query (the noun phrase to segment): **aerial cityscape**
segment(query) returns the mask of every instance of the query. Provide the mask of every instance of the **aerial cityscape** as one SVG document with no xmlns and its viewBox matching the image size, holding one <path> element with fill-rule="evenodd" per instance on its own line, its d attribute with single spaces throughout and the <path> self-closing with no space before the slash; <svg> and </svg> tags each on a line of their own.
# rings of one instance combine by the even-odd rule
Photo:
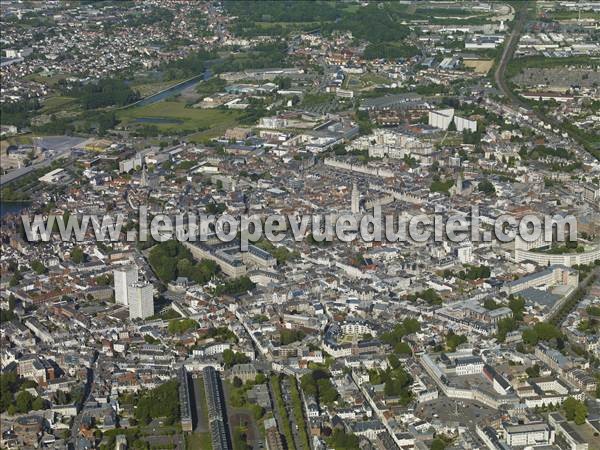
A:
<svg viewBox="0 0 600 450">
<path fill-rule="evenodd" d="M 472 449 L 600 450 L 600 1 L 326 0 L 0 0 L 0 449 L 351 450 Z"/>
</svg>

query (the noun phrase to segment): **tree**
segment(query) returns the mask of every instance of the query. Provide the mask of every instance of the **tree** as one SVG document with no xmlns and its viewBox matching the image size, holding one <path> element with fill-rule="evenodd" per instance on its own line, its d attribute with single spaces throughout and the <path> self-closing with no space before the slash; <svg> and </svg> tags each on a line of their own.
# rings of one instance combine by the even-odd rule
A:
<svg viewBox="0 0 600 450">
<path fill-rule="evenodd" d="M 431 450 L 444 450 L 446 446 L 444 441 L 443 440 L 439 438 L 435 438 L 432 442 L 431 446 Z"/>
<path fill-rule="evenodd" d="M 261 372 L 257 373 L 257 374 L 255 378 L 255 384 L 264 384 L 267 380 L 266 376 Z"/>
<path fill-rule="evenodd" d="M 488 299 L 485 299 L 483 304 L 484 308 L 488 309 L 489 310 L 494 310 L 500 308 L 502 305 L 498 303 L 491 298 L 486 298 Z"/>
<path fill-rule="evenodd" d="M 135 417 L 140 423 L 147 424 L 154 418 L 165 417 L 165 424 L 170 425 L 179 419 L 179 398 L 178 391 L 179 383 L 175 380 L 170 380 L 151 390 L 144 392 L 139 398 L 135 412 Z"/>
<path fill-rule="evenodd" d="M 519 321 L 523 320 L 523 314 L 525 307 L 525 300 L 521 297 L 514 297 L 510 296 L 508 307 L 512 310 L 514 319 Z"/>
<path fill-rule="evenodd" d="M 523 330 L 522 334 L 522 338 L 524 343 L 530 345 L 536 345 L 538 341 L 538 336 L 534 329 L 530 328 L 527 328 Z"/>
<path fill-rule="evenodd" d="M 491 275 L 491 270 L 488 266 L 482 265 L 481 266 L 465 265 L 466 269 L 458 273 L 458 277 L 464 280 L 475 280 L 483 278 L 489 278 Z"/>
<path fill-rule="evenodd" d="M 574 420 L 577 407 L 578 401 L 572 397 L 569 397 L 564 401 L 562 406 L 565 413 L 565 415 L 566 419 L 570 421 Z"/>
<path fill-rule="evenodd" d="M 28 413 L 31 409 L 34 398 L 28 391 L 23 390 L 17 394 L 15 400 L 15 404 L 17 412 L 22 413 Z"/>
<path fill-rule="evenodd" d="M 318 379 L 317 383 L 319 394 L 319 400 L 320 404 L 330 404 L 334 402 L 338 397 L 338 393 L 334 386 L 329 378 Z"/>
<path fill-rule="evenodd" d="M 31 405 L 31 409 L 36 410 L 41 410 L 46 409 L 46 403 L 43 398 L 38 396 L 38 397 L 34 399 Z"/>
<path fill-rule="evenodd" d="M 42 262 L 38 260 L 35 260 L 31 262 L 31 269 L 38 274 L 43 274 L 47 272 L 47 269 Z"/>
<path fill-rule="evenodd" d="M 536 378 L 540 376 L 540 369 L 539 365 L 535 364 L 534 365 L 526 369 L 526 372 L 529 378 Z"/>
<path fill-rule="evenodd" d="M 242 387 L 243 383 L 243 382 L 239 377 L 235 376 L 233 379 L 233 386 L 237 388 L 238 388 Z"/>
<path fill-rule="evenodd" d="M 0 412 L 5 411 L 13 402 L 13 393 L 17 390 L 18 386 L 17 376 L 16 372 L 8 372 L 0 374 Z"/>
<path fill-rule="evenodd" d="M 242 294 L 253 289 L 257 285 L 249 279 L 246 275 L 241 277 L 229 280 L 224 283 L 217 286 L 214 290 L 214 296 L 226 295 L 230 295 L 234 296 Z"/>
<path fill-rule="evenodd" d="M 560 331 L 557 327 L 550 323 L 540 322 L 535 325 L 534 329 L 537 334 L 538 338 L 543 341 L 547 341 L 558 338 L 562 335 Z"/>
<path fill-rule="evenodd" d="M 317 387 L 315 382 L 314 381 L 312 373 L 308 373 L 304 375 L 303 375 L 300 380 L 301 387 L 305 394 L 311 396 L 316 396 L 317 394 Z"/>
<path fill-rule="evenodd" d="M 446 336 L 446 346 L 450 352 L 454 352 L 459 345 L 467 342 L 467 340 L 466 336 L 462 335 L 458 335 L 453 332 L 454 331 L 449 331 L 447 335 Z"/>
<path fill-rule="evenodd" d="M 205 284 L 218 273 L 219 269 L 218 265 L 213 261 L 204 259 L 196 263 L 193 262 L 193 257 L 191 253 L 181 242 L 174 240 L 164 242 L 160 243 L 153 247 L 149 255 L 149 262 L 160 280 L 165 283 L 174 280 L 178 277 L 185 277 L 199 284 Z"/>
<path fill-rule="evenodd" d="M 443 301 L 440 295 L 432 288 L 427 289 L 408 296 L 408 300 L 415 301 L 419 298 L 423 299 L 430 305 L 441 305 Z"/>
<path fill-rule="evenodd" d="M 358 437 L 353 434 L 348 434 L 342 430 L 336 429 L 331 437 L 329 442 L 330 446 L 337 450 L 353 450 L 359 448 L 359 441 Z"/>
<path fill-rule="evenodd" d="M 84 262 L 85 260 L 85 254 L 81 248 L 77 246 L 73 248 L 70 254 L 71 258 L 72 261 L 76 264 L 80 264 Z"/>
<path fill-rule="evenodd" d="M 400 342 L 394 347 L 394 351 L 399 354 L 402 355 L 412 355 L 412 349 L 408 343 L 404 342 Z"/>
<path fill-rule="evenodd" d="M 585 423 L 588 415 L 588 411 L 587 408 L 583 402 L 579 402 L 576 406 L 575 411 L 575 415 L 574 420 L 577 425 L 581 425 Z"/>
<path fill-rule="evenodd" d="M 481 181 L 478 186 L 478 190 L 483 193 L 490 196 L 494 196 L 496 194 L 496 190 L 494 186 L 489 180 L 485 179 L 485 180 Z"/>
<path fill-rule="evenodd" d="M 327 371 L 320 369 L 315 369 L 310 373 L 303 375 L 300 381 L 301 386 L 306 395 L 310 395 L 316 397 L 320 404 L 329 404 L 335 401 L 338 397 L 338 393 L 330 379 L 330 375 Z"/>
<path fill-rule="evenodd" d="M 19 270 L 16 270 L 12 276 L 9 281 L 9 285 L 10 287 L 14 287 L 18 285 L 19 283 L 23 278 Z"/>
<path fill-rule="evenodd" d="M 230 368 L 237 364 L 242 364 L 247 363 L 250 361 L 248 357 L 242 353 L 233 352 L 233 351 L 229 349 L 225 349 L 222 354 L 225 367 Z"/>
<path fill-rule="evenodd" d="M 381 336 L 381 340 L 385 343 L 390 345 L 396 348 L 402 343 L 402 339 L 404 336 L 418 332 L 420 329 L 420 323 L 415 319 L 405 319 L 402 323 L 398 323 L 391 331 L 385 333 Z M 420 293 L 416 295 L 421 295 L 428 296 L 429 294 Z M 404 351 L 400 351 L 396 350 L 400 353 L 405 353 Z M 434 290 L 432 295 L 437 295 Z M 404 349 L 405 351 L 405 347 L 398 347 Z"/>
<path fill-rule="evenodd" d="M 500 342 L 504 342 L 508 332 L 513 331 L 517 329 L 517 324 L 514 318 L 510 317 L 505 318 L 500 320 L 497 325 L 498 329 L 497 337 Z"/>
<path fill-rule="evenodd" d="M 252 412 L 255 419 L 255 420 L 259 420 L 263 417 L 265 413 L 265 409 L 259 405 L 257 404 L 251 404 L 249 408 Z"/>
<path fill-rule="evenodd" d="M 182 334 L 190 330 L 192 330 L 198 327 L 198 323 L 192 319 L 174 319 L 168 322 L 168 330 L 170 334 Z"/>
<path fill-rule="evenodd" d="M 224 363 L 226 367 L 232 367 L 235 359 L 235 355 L 233 351 L 229 349 L 225 349 L 222 354 L 223 360 Z"/>
<path fill-rule="evenodd" d="M 3 309 L 0 309 L 0 323 L 9 322 L 15 319 L 16 315 L 15 314 L 11 309 L 7 310 Z"/>
<path fill-rule="evenodd" d="M 305 337 L 305 333 L 301 330 L 290 330 L 284 329 L 280 331 L 280 341 L 281 345 L 288 345 L 294 342 L 301 341 Z"/>
</svg>

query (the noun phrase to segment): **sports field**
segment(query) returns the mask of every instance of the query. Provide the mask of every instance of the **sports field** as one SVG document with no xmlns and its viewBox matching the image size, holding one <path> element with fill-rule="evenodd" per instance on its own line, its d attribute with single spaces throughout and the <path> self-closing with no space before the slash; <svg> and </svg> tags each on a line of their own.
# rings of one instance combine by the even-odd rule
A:
<svg viewBox="0 0 600 450">
<path fill-rule="evenodd" d="M 156 126 L 160 131 L 176 133 L 183 131 L 189 133 L 205 132 L 215 129 L 223 130 L 236 125 L 239 118 L 243 113 L 235 110 L 211 109 L 203 109 L 188 107 L 183 103 L 175 101 L 164 101 L 140 107 L 135 107 L 119 110 L 117 115 L 124 125 L 131 125 L 135 124 Z"/>
</svg>

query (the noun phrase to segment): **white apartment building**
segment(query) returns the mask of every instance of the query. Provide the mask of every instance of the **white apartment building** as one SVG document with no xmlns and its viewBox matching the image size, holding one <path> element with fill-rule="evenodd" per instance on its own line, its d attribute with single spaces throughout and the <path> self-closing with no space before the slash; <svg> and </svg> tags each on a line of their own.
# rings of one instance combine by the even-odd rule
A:
<svg viewBox="0 0 600 450">
<path fill-rule="evenodd" d="M 140 318 L 145 319 L 154 315 L 153 290 L 152 284 L 145 282 L 135 282 L 128 286 L 129 315 L 130 319 Z"/>
<path fill-rule="evenodd" d="M 361 336 L 367 334 L 374 336 L 378 335 L 376 331 L 372 325 L 365 321 L 350 320 L 345 322 L 341 326 L 342 331 L 344 335 Z"/>
<path fill-rule="evenodd" d="M 456 366 L 456 374 L 460 376 L 472 375 L 482 373 L 484 365 L 483 360 L 479 357 L 473 356 L 471 357 L 456 358 L 455 362 Z"/>
<path fill-rule="evenodd" d="M 514 447 L 548 445 L 554 443 L 554 431 L 544 422 L 538 422 L 519 425 L 503 425 L 507 444 L 512 447 Z"/>
<path fill-rule="evenodd" d="M 128 305 L 128 289 L 130 285 L 137 281 L 138 277 L 138 270 L 136 266 L 130 265 L 132 266 L 121 267 L 114 270 L 115 303 L 123 305 Z"/>
<path fill-rule="evenodd" d="M 535 288 L 544 290 L 556 285 L 563 285 L 576 287 L 579 281 L 578 272 L 575 270 L 563 265 L 553 265 L 545 269 L 510 282 L 503 286 L 502 290 L 508 294 L 516 294 L 529 288 Z"/>
</svg>

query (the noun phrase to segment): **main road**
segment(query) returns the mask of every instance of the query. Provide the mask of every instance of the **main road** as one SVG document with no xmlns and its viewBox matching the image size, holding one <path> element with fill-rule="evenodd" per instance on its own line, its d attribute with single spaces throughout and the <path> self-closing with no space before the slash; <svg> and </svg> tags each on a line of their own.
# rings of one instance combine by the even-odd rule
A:
<svg viewBox="0 0 600 450">
<path fill-rule="evenodd" d="M 51 151 L 51 155 L 40 162 L 35 163 L 29 166 L 18 168 L 0 176 L 0 188 L 38 169 L 48 167 L 56 160 L 64 158 L 68 158 L 71 154 L 71 150 L 84 142 L 87 138 L 74 137 L 70 136 L 46 136 L 39 139 L 36 145 Z"/>
<path fill-rule="evenodd" d="M 517 8 L 515 8 L 515 19 L 513 28 L 504 47 L 501 57 L 494 74 L 495 81 L 499 89 L 503 92 L 506 97 L 510 99 L 513 104 L 527 107 L 523 103 L 511 90 L 508 86 L 505 76 L 505 72 L 508 64 L 512 58 L 528 18 L 528 11 L 530 6 L 530 2 L 524 2 Z"/>
<path fill-rule="evenodd" d="M 527 110 L 529 114 L 534 114 L 540 121 L 551 125 L 553 129 L 562 130 L 562 124 L 553 117 L 549 116 L 538 110 L 534 110 L 513 93 L 508 84 L 505 73 L 508 65 L 513 56 L 518 44 L 521 35 L 529 17 L 531 8 L 535 8 L 534 2 L 528 1 L 523 1 L 515 7 L 515 21 L 511 32 L 505 45 L 499 62 L 494 73 L 494 78 L 497 86 L 511 103 L 516 106 Z M 593 161 L 593 157 L 578 140 L 576 137 L 570 136 L 574 141 L 578 143 L 581 150 L 580 155 L 583 155 L 584 160 Z"/>
</svg>

